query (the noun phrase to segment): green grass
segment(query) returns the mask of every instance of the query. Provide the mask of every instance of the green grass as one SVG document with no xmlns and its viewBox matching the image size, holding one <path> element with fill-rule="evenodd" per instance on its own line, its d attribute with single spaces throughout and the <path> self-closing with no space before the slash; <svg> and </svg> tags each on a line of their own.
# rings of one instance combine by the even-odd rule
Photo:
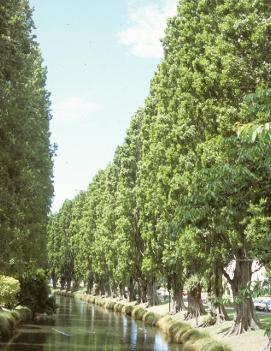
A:
<svg viewBox="0 0 271 351">
<path fill-rule="evenodd" d="M 24 321 L 29 320 L 32 318 L 32 313 L 28 308 L 19 306 L 15 309 L 17 310 L 9 311 L 1 311 L 0 314 L 0 338 L 5 339 L 9 338 L 13 333 L 17 325 L 20 321 Z"/>
<path fill-rule="evenodd" d="M 136 319 L 137 320 L 142 320 L 144 315 L 146 312 L 146 310 L 144 308 L 140 307 L 135 307 L 132 311 L 132 315 L 131 313 L 132 318 Z"/>
<path fill-rule="evenodd" d="M 110 310 L 114 310 L 114 306 L 116 305 L 116 302 L 112 301 L 108 301 L 105 305 L 105 308 Z"/>
<path fill-rule="evenodd" d="M 134 306 L 130 305 L 124 305 L 122 311 L 125 315 L 131 316 L 132 314 L 132 312 L 134 308 Z"/>
<path fill-rule="evenodd" d="M 264 328 L 269 324 L 271 323 L 271 314 L 269 315 L 259 315 L 259 318 L 263 328 Z"/>
<path fill-rule="evenodd" d="M 122 310 L 124 306 L 124 304 L 118 303 L 116 303 L 114 307 L 114 311 L 117 312 L 122 312 Z"/>
<path fill-rule="evenodd" d="M 159 315 L 153 312 L 146 312 L 143 316 L 143 322 L 147 325 L 155 326 L 160 317 Z"/>
</svg>

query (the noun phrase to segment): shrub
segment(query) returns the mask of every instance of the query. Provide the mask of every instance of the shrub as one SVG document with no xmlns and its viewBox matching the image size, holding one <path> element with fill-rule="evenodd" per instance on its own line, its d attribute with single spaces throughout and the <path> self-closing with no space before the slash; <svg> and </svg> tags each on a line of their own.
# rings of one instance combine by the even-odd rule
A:
<svg viewBox="0 0 271 351">
<path fill-rule="evenodd" d="M 17 296 L 20 290 L 20 285 L 19 281 L 11 277 L 1 275 L 0 278 L 0 305 L 3 305 L 10 309 L 14 308 L 15 306 L 18 302 L 17 300 Z"/>
<path fill-rule="evenodd" d="M 174 341 L 178 343 L 182 343 L 183 341 L 182 336 L 183 338 L 183 336 L 187 331 L 192 329 L 191 325 L 185 324 L 175 333 L 174 340 Z"/>
<path fill-rule="evenodd" d="M 14 317 L 12 315 L 10 311 L 3 311 L 5 312 L 1 312 L 2 316 L 4 316 L 8 322 L 9 326 L 9 328 L 12 332 L 14 330 L 16 325 L 16 321 Z"/>
<path fill-rule="evenodd" d="M 148 325 L 155 326 L 160 317 L 160 316 L 156 314 L 153 312 L 146 312 L 143 317 L 143 322 Z"/>
<path fill-rule="evenodd" d="M 87 298 L 87 302 L 90 303 L 95 303 L 95 297 L 94 296 L 90 296 Z"/>
<path fill-rule="evenodd" d="M 142 320 L 143 318 L 143 316 L 146 312 L 146 310 L 140 307 L 137 307 L 133 309 L 132 313 L 132 317 L 137 320 Z"/>
<path fill-rule="evenodd" d="M 195 329 L 191 328 L 184 333 L 182 337 L 182 342 L 185 343 L 189 341 L 190 342 L 195 342 L 197 340 L 202 338 L 206 336 L 206 335 L 202 333 Z"/>
<path fill-rule="evenodd" d="M 202 351 L 224 351 L 224 348 L 222 344 L 216 341 L 211 341 L 211 342 L 205 345 L 202 349 Z"/>
<path fill-rule="evenodd" d="M 3 338 L 8 338 L 10 336 L 11 332 L 9 322 L 5 315 L 1 312 L 0 313 L 0 337 Z"/>
<path fill-rule="evenodd" d="M 195 341 L 195 340 L 190 343 L 188 342 L 186 345 L 191 348 L 193 348 L 193 351 L 202 351 L 204 349 L 206 351 L 210 349 L 206 348 L 211 343 L 214 341 L 209 337 L 203 337 L 199 339 Z M 185 349 L 184 347 L 184 351 L 188 351 Z"/>
<path fill-rule="evenodd" d="M 112 301 L 108 301 L 105 306 L 107 309 L 112 310 L 113 310 L 116 304 L 116 302 Z"/>
<path fill-rule="evenodd" d="M 187 330 L 191 329 L 191 328 L 189 324 L 178 321 L 176 321 L 172 320 L 169 325 L 168 328 L 168 333 L 175 341 L 176 337 L 176 336 L 178 332 L 178 336 L 183 335 Z"/>
<path fill-rule="evenodd" d="M 203 318 L 202 326 L 201 324 L 202 327 L 206 327 L 214 325 L 216 322 L 216 318 L 213 316 L 209 314 L 207 315 Z"/>
<path fill-rule="evenodd" d="M 31 309 L 34 315 L 37 313 L 54 313 L 56 308 L 55 298 L 49 294 L 50 290 L 48 284 L 48 278 L 43 269 L 39 269 L 34 272 L 28 272 L 23 275 L 20 279 L 21 290 L 19 296 L 20 305 L 21 304 Z"/>
<path fill-rule="evenodd" d="M 14 319 L 15 319 L 16 323 L 16 324 L 20 322 L 21 320 L 21 316 L 19 312 L 20 311 L 14 310 L 13 310 L 10 312 Z"/>
<path fill-rule="evenodd" d="M 157 325 L 164 333 L 168 334 L 168 331 L 169 325 L 172 321 L 172 318 L 169 316 L 165 316 L 161 318 L 160 318 L 157 323 Z"/>
<path fill-rule="evenodd" d="M 15 311 L 19 313 L 20 315 L 21 320 L 26 321 L 31 320 L 33 316 L 33 315 L 32 311 L 28 308 L 23 306 L 18 306 Z"/>
<path fill-rule="evenodd" d="M 116 303 L 114 307 L 114 311 L 117 312 L 121 312 L 123 307 L 124 307 L 124 305 L 120 303 Z"/>
<path fill-rule="evenodd" d="M 122 311 L 125 315 L 131 316 L 132 315 L 132 311 L 134 307 L 131 305 L 124 305 Z"/>
</svg>

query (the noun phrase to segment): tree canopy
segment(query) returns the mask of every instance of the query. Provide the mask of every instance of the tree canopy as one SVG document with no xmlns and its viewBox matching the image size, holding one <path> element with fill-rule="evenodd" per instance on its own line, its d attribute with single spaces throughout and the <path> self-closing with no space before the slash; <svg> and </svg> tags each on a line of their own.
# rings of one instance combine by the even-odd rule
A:
<svg viewBox="0 0 271 351">
<path fill-rule="evenodd" d="M 59 212 L 52 217 L 48 232 L 48 244 L 52 273 L 56 278 L 67 282 L 80 279 L 86 281 L 90 287 L 94 284 L 101 294 L 125 294 L 124 287 L 128 287 L 129 296 L 151 304 L 157 304 L 156 288 L 163 282 L 172 290 L 175 312 L 184 307 L 182 293 L 185 286 L 188 291 L 188 302 L 186 318 L 205 313 L 201 300 L 201 291 L 204 287 L 212 297 L 214 314 L 218 320 L 227 318 L 222 299 L 223 291 L 222 276 L 226 278 L 232 289 L 236 316 L 230 333 L 235 334 L 258 327 L 259 322 L 254 312 L 251 296 L 252 261 L 257 260 L 263 264 L 270 264 L 270 258 L 270 142 L 260 139 L 246 140 L 236 133 L 236 126 L 264 125 L 270 121 L 269 100 L 258 95 L 257 109 L 252 108 L 251 96 L 261 89 L 267 89 L 271 77 L 270 2 L 263 0 L 219 0 L 215 1 L 203 0 L 194 1 L 184 0 L 179 2 L 177 14 L 169 20 L 163 41 L 164 56 L 155 73 L 144 105 L 133 117 L 124 142 L 116 151 L 112 163 L 95 177 L 80 200 L 76 198 L 70 202 L 68 211 L 66 201 Z M 69 260 L 70 267 L 80 267 L 69 278 L 61 268 L 63 256 Z M 232 276 L 227 272 L 226 267 L 235 261 Z M 74 254 L 61 254 L 66 249 Z"/>
<path fill-rule="evenodd" d="M 33 25 L 31 10 L 26 0 L 8 0 L 0 3 L 0 149 L 0 257 L 0 272 L 13 275 L 19 275 L 28 267 L 34 267 L 46 265 L 46 235 L 47 217 L 50 207 L 53 190 L 52 185 L 52 162 L 53 148 L 49 140 L 49 121 L 51 117 L 49 95 L 46 89 L 46 70 L 43 65 L 40 51 L 33 32 Z"/>
</svg>

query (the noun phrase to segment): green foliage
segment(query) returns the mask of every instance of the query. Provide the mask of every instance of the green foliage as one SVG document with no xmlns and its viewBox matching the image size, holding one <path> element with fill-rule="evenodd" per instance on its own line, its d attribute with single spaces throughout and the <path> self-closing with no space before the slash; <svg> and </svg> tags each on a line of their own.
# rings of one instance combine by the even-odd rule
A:
<svg viewBox="0 0 271 351">
<path fill-rule="evenodd" d="M 114 309 L 115 312 L 122 312 L 124 305 L 120 303 L 116 303 L 113 309 Z"/>
<path fill-rule="evenodd" d="M 32 319 L 33 315 L 32 311 L 27 307 L 23 306 L 17 306 L 16 309 L 16 313 L 17 311 L 20 315 L 21 320 L 26 321 L 28 321 Z"/>
<path fill-rule="evenodd" d="M 130 305 L 124 305 L 122 312 L 126 315 L 131 316 L 132 312 L 132 311 L 134 307 Z"/>
<path fill-rule="evenodd" d="M 209 343 L 202 348 L 202 351 L 226 351 L 226 350 L 221 343 L 214 341 L 213 341 Z"/>
<path fill-rule="evenodd" d="M 265 330 L 265 335 L 270 338 L 271 336 L 271 325 L 270 321 L 267 325 L 266 323 Z"/>
<path fill-rule="evenodd" d="M 3 305 L 10 309 L 14 308 L 17 303 L 17 296 L 20 291 L 20 285 L 19 281 L 11 277 L 4 276 L 0 275 L 0 305 Z"/>
<path fill-rule="evenodd" d="M 22 321 L 29 321 L 32 317 L 32 313 L 28 308 L 19 306 L 15 309 L 17 310 L 9 311 L 0 311 L 0 338 L 7 339 L 12 336 L 12 335 L 17 324 Z"/>
<path fill-rule="evenodd" d="M 105 307 L 110 310 L 114 310 L 115 308 L 116 302 L 114 301 L 110 301 L 106 303 Z"/>
<path fill-rule="evenodd" d="M 145 313 L 143 317 L 143 322 L 148 325 L 155 326 L 160 317 L 160 316 L 156 314 L 153 312 L 148 311 L 148 312 Z"/>
<path fill-rule="evenodd" d="M 49 121 L 51 117 L 49 95 L 46 89 L 46 70 L 43 66 L 40 50 L 33 34 L 34 25 L 32 19 L 32 13 L 27 0 L 10 0 L 1 3 L 0 10 L 1 29 L 0 34 L 1 49 L 0 66 L 0 137 L 1 141 L 0 150 L 0 161 L 1 165 L 0 176 L 0 245 L 1 249 L 0 266 L 0 273 L 17 276 L 30 266 L 35 267 L 46 264 L 45 248 L 47 216 L 50 206 L 53 192 L 52 183 L 52 158 L 54 151 L 54 147 L 50 145 Z"/>
<path fill-rule="evenodd" d="M 73 200 L 65 202 L 59 212 L 52 216 L 48 229 L 48 253 L 52 278 L 61 280 L 63 286 L 69 287 L 71 280 L 83 279 L 90 288 L 95 284 L 97 294 L 122 292 L 127 286 L 133 298 L 136 290 L 140 300 L 155 303 L 154 292 L 156 284 L 163 280 L 175 296 L 181 293 L 185 284 L 190 288 L 204 286 L 212 294 L 215 307 L 223 302 L 222 274 L 234 288 L 235 300 L 238 306 L 251 297 L 251 265 L 254 258 L 263 264 L 270 264 L 270 188 L 271 176 L 270 112 L 271 44 L 269 39 L 271 3 L 264 0 L 252 1 L 196 1 L 184 0 L 179 2 L 177 14 L 169 20 L 163 41 L 164 55 L 151 82 L 150 91 L 144 106 L 132 119 L 123 144 L 117 148 L 112 163 L 94 177 L 86 192 L 80 194 Z M 229 277 L 224 268 L 235 259 L 236 265 L 233 278 Z M 244 310 L 239 307 L 236 312 Z"/>
<path fill-rule="evenodd" d="M 32 311 L 34 315 L 37 313 L 55 313 L 56 306 L 53 298 L 49 296 L 50 292 L 48 284 L 48 278 L 43 269 L 39 269 L 35 271 L 30 271 L 24 274 L 20 279 L 21 290 L 18 298 L 20 303 L 21 304 L 27 307 Z"/>
<path fill-rule="evenodd" d="M 143 320 L 143 317 L 146 312 L 146 310 L 144 308 L 140 307 L 135 307 L 132 311 L 132 317 L 137 320 Z"/>
<path fill-rule="evenodd" d="M 10 337 L 10 336 L 12 332 L 12 328 L 10 328 L 10 324 L 9 320 L 4 313 L 0 312 L 0 337 L 2 338 L 6 338 Z"/>
</svg>

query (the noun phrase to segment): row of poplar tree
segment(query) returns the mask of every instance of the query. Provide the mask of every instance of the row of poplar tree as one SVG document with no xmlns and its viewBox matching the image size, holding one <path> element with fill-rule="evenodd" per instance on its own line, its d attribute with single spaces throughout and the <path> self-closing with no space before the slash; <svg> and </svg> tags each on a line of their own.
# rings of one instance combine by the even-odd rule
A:
<svg viewBox="0 0 271 351">
<path fill-rule="evenodd" d="M 6 0 L 0 2 L 0 274 L 18 277 L 28 270 L 46 265 L 46 232 L 48 215 L 53 191 L 52 182 L 52 160 L 53 148 L 50 144 L 49 137 L 50 104 L 49 95 L 46 89 L 46 71 L 43 65 L 39 47 L 33 33 L 34 25 L 32 19 L 32 13 L 27 0 Z"/>
<path fill-rule="evenodd" d="M 163 41 L 164 56 L 155 73 L 150 86 L 150 91 L 143 107 L 139 109 L 132 119 L 123 144 L 117 148 L 112 163 L 96 175 L 85 192 L 81 192 L 72 200 L 66 200 L 59 211 L 51 216 L 48 228 L 48 251 L 51 275 L 55 283 L 60 280 L 63 287 L 70 288 L 71 282 L 86 281 L 89 291 L 93 286 L 102 294 L 122 293 L 127 286 L 130 301 L 136 298 L 152 305 L 157 303 L 157 286 L 163 282 L 172 292 L 175 312 L 187 307 L 187 318 L 205 313 L 201 300 L 201 289 L 206 289 L 213 303 L 213 314 L 217 320 L 228 319 L 223 303 L 223 276 L 227 281 L 233 293 L 236 318 L 230 333 L 236 334 L 259 326 L 259 321 L 254 312 L 251 294 L 252 261 L 257 260 L 268 267 L 271 261 L 271 200 L 270 195 L 271 173 L 271 143 L 256 139 L 257 130 L 250 138 L 239 138 L 236 132 L 236 124 L 256 123 L 261 124 L 270 120 L 270 111 L 267 107 L 265 96 L 257 91 L 263 91 L 270 85 L 271 73 L 271 2 L 264 0 L 180 0 L 177 15 L 169 20 Z M 188 306 L 184 305 L 182 295 L 184 289 L 188 289 Z M 225 268 L 234 261 L 232 274 Z"/>
</svg>

